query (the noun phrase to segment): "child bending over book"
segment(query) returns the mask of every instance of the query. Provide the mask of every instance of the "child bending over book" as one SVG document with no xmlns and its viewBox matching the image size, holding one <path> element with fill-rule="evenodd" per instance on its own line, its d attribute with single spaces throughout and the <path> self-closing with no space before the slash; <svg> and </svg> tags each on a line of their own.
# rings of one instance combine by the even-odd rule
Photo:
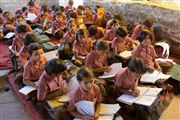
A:
<svg viewBox="0 0 180 120">
<path fill-rule="evenodd" d="M 143 60 L 139 58 L 136 58 L 134 59 L 129 62 L 127 67 L 122 70 L 116 75 L 115 80 L 116 91 L 118 95 L 123 93 L 128 94 L 135 96 L 139 96 L 140 92 L 137 87 L 138 85 L 139 78 L 142 77 L 140 76 L 146 72 L 146 65 Z"/>
<path fill-rule="evenodd" d="M 91 50 L 93 45 L 92 42 L 92 40 L 85 37 L 85 34 L 83 30 L 81 29 L 79 29 L 76 34 L 76 40 L 73 45 L 73 51 L 75 54 L 75 59 L 76 59 L 75 63 L 79 63 L 77 64 L 82 65 L 84 60 L 85 60 L 86 55 L 89 53 L 90 53 Z"/>
<path fill-rule="evenodd" d="M 63 79 L 63 74 L 65 73 L 66 69 L 64 62 L 62 60 L 55 58 L 51 60 L 46 64 L 45 69 L 43 73 L 37 83 L 37 98 L 39 101 L 43 101 L 49 99 L 55 98 L 55 97 L 63 95 L 67 93 L 68 92 L 68 88 L 67 81 Z"/>
<path fill-rule="evenodd" d="M 36 87 L 36 84 L 35 84 L 40 77 L 44 70 L 45 66 L 47 62 L 47 60 L 43 54 L 44 53 L 42 48 L 40 44 L 36 43 L 33 43 L 28 46 L 28 51 L 30 55 L 30 59 L 27 62 L 24 67 L 23 79 L 23 83 L 26 85 L 27 85 L 31 86 Z"/>
<path fill-rule="evenodd" d="M 108 66 L 108 58 L 107 54 L 109 51 L 109 45 L 106 41 L 102 40 L 101 40 L 97 41 L 97 42 L 95 46 L 95 50 L 91 51 L 87 56 L 86 58 L 85 65 L 90 68 L 94 70 L 92 71 L 97 75 L 98 75 L 106 71 L 106 72 L 110 71 L 110 68 Z"/>
<path fill-rule="evenodd" d="M 84 67 L 77 72 L 77 79 L 80 85 L 77 89 L 74 90 L 70 98 L 68 109 L 68 110 L 73 117 L 85 120 L 93 120 L 98 118 L 99 114 L 100 103 L 101 103 L 103 99 L 100 91 L 99 87 L 93 83 L 93 74 L 88 68 Z M 78 101 L 81 101 L 84 100 L 90 101 L 95 103 L 95 112 L 94 116 L 87 116 L 83 115 L 78 112 L 77 111 L 75 105 Z"/>
<path fill-rule="evenodd" d="M 137 48 L 135 48 L 132 52 L 132 59 L 137 58 L 135 57 L 139 57 L 143 59 L 145 63 L 147 68 L 146 67 L 147 71 L 152 72 L 156 69 L 160 71 L 161 69 L 159 65 L 156 61 L 155 59 L 156 57 L 156 53 L 154 48 L 151 44 L 152 40 L 151 32 L 150 34 L 148 31 L 142 31 L 139 36 L 138 39 L 140 43 Z"/>
</svg>

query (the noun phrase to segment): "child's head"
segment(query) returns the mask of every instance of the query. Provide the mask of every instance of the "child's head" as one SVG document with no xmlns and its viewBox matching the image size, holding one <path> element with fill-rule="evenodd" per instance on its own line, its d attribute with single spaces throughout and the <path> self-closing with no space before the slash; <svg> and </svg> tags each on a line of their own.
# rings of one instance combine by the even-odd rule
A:
<svg viewBox="0 0 180 120">
<path fill-rule="evenodd" d="M 41 61 L 42 57 L 44 52 L 41 45 L 38 43 L 31 43 L 28 47 L 28 51 L 31 56 L 31 58 L 30 59 L 34 61 L 38 61 L 36 62 Z"/>
<path fill-rule="evenodd" d="M 83 14 L 82 13 L 84 9 L 85 8 L 81 5 L 79 5 L 77 9 L 77 13 L 79 14 Z"/>
<path fill-rule="evenodd" d="M 24 37 L 27 31 L 27 26 L 22 24 L 20 26 L 19 24 L 16 28 L 16 31 L 21 38 L 25 38 Z"/>
<path fill-rule="evenodd" d="M 73 0 L 69 0 L 68 3 L 69 6 L 73 6 L 74 5 L 74 1 Z"/>
<path fill-rule="evenodd" d="M 83 41 L 83 40 L 85 36 L 83 29 L 79 29 L 76 34 L 76 40 L 79 41 Z"/>
<path fill-rule="evenodd" d="M 31 8 L 35 7 L 35 2 L 33 0 L 29 0 L 27 5 L 30 9 Z"/>
<path fill-rule="evenodd" d="M 91 11 L 91 10 L 90 6 L 85 6 L 85 11 L 86 13 L 90 13 Z"/>
<path fill-rule="evenodd" d="M 92 71 L 86 67 L 83 67 L 79 69 L 77 73 L 77 79 L 80 85 L 84 90 L 89 91 L 91 90 L 93 83 L 93 78 L 94 76 Z"/>
<path fill-rule="evenodd" d="M 115 30 L 119 28 L 119 24 L 116 19 L 113 19 L 111 25 L 113 27 L 111 28 Z"/>
<path fill-rule="evenodd" d="M 98 27 L 95 25 L 91 25 L 88 30 L 90 36 L 92 36 L 96 35 L 97 31 L 98 31 Z"/>
<path fill-rule="evenodd" d="M 18 14 L 15 16 L 16 23 L 17 25 L 21 24 L 25 24 L 23 23 L 25 22 L 23 16 Z"/>
<path fill-rule="evenodd" d="M 61 59 L 55 58 L 51 60 L 46 64 L 45 69 L 46 73 L 51 76 L 55 77 L 60 75 L 64 73 L 63 72 L 67 71 L 66 70 L 66 67 L 64 63 Z"/>
<path fill-rule="evenodd" d="M 63 13 L 65 8 L 63 7 L 65 6 L 59 6 L 61 12 Z"/>
<path fill-rule="evenodd" d="M 149 46 L 147 45 L 151 44 L 152 40 L 152 36 L 150 32 L 146 30 L 144 31 L 142 31 L 138 37 L 137 39 L 138 39 L 140 43 L 146 46 Z"/>
<path fill-rule="evenodd" d="M 3 18 L 4 16 L 5 20 L 9 20 L 12 21 L 13 20 L 13 16 L 12 15 L 9 11 L 5 11 L 3 14 Z"/>
<path fill-rule="evenodd" d="M 46 5 L 42 5 L 41 8 L 41 14 L 44 14 L 48 12 L 48 6 Z"/>
<path fill-rule="evenodd" d="M 38 41 L 38 39 L 36 35 L 31 32 L 30 32 L 26 33 L 26 34 L 23 40 L 24 44 L 26 47 L 30 45 L 32 43 L 34 43 Z"/>
<path fill-rule="evenodd" d="M 27 9 L 27 7 L 22 7 L 21 9 L 22 13 L 26 11 Z"/>
<path fill-rule="evenodd" d="M 147 28 L 151 28 L 153 24 L 153 20 L 149 18 L 150 19 L 146 19 L 143 23 L 143 25 L 147 27 Z"/>
<path fill-rule="evenodd" d="M 113 20 L 114 19 L 115 21 L 116 19 L 119 24 L 122 20 L 122 15 L 120 14 L 114 14 Z"/>
<path fill-rule="evenodd" d="M 107 41 L 103 40 L 98 40 L 95 46 L 95 48 L 96 52 L 100 55 L 102 55 L 106 54 L 109 50 L 109 43 L 108 45 Z"/>
<path fill-rule="evenodd" d="M 53 16 L 56 21 L 61 22 L 63 21 L 63 15 L 61 11 L 59 11 L 55 13 L 54 16 Z"/>
<path fill-rule="evenodd" d="M 68 29 L 70 32 L 74 32 L 75 33 L 77 29 L 77 26 L 74 19 L 72 17 L 70 20 L 69 18 L 67 25 L 68 25 Z"/>
<path fill-rule="evenodd" d="M 124 27 L 119 27 L 116 32 L 117 36 L 118 37 L 122 37 L 122 38 L 126 37 L 128 33 L 126 28 Z"/>
<path fill-rule="evenodd" d="M 144 59 L 138 58 L 134 58 L 136 59 L 132 59 L 128 64 L 128 66 L 127 66 L 130 71 L 137 76 L 144 74 L 146 71 L 146 65 L 143 60 Z"/>
<path fill-rule="evenodd" d="M 76 12 L 72 11 L 71 10 L 68 14 L 69 18 L 72 18 L 77 19 L 78 17 Z"/>
</svg>

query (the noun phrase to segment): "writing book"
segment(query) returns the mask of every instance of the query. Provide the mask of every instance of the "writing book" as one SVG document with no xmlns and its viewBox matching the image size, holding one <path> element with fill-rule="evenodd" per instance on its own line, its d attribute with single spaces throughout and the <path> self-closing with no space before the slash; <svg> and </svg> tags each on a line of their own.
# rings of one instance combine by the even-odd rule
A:
<svg viewBox="0 0 180 120">
<path fill-rule="evenodd" d="M 110 78 L 115 77 L 115 76 L 119 71 L 122 67 L 122 63 L 115 63 L 110 66 L 111 70 L 110 72 L 103 72 L 105 73 L 101 76 L 98 77 L 100 78 L 104 78 L 102 79 L 106 78 Z"/>
<path fill-rule="evenodd" d="M 21 93 L 25 95 L 26 96 L 33 91 L 35 91 L 37 89 L 31 86 L 26 86 L 22 88 L 18 91 Z"/>
<path fill-rule="evenodd" d="M 55 50 L 53 51 L 47 52 L 43 54 L 46 58 L 48 61 L 54 58 L 58 58 L 57 54 L 57 50 Z"/>
<path fill-rule="evenodd" d="M 120 108 L 119 104 L 100 104 L 100 107 L 99 116 L 98 120 L 113 120 L 114 116 L 114 114 L 118 112 L 121 107 Z M 80 101 L 75 104 L 75 105 L 78 112 L 86 116 L 93 116 L 95 113 L 95 106 L 94 102 L 88 101 Z M 77 118 L 74 120 L 79 120 L 81 119 L 77 119 Z"/>
<path fill-rule="evenodd" d="M 138 87 L 138 88 L 140 91 L 140 95 L 137 97 L 135 97 L 131 95 L 124 94 L 117 98 L 117 101 L 130 105 L 135 104 L 133 103 L 146 106 L 151 106 L 155 100 L 156 100 L 158 95 L 162 90 L 162 88 L 152 88 L 142 87 Z"/>
<path fill-rule="evenodd" d="M 124 59 L 130 59 L 132 57 L 132 53 L 131 52 L 133 51 L 124 51 L 120 53 L 119 52 L 119 56 L 123 58 Z"/>
<path fill-rule="evenodd" d="M 37 15 L 32 13 L 28 13 L 26 20 L 33 21 L 37 18 Z"/>
<path fill-rule="evenodd" d="M 141 76 L 140 82 L 143 83 L 150 83 L 154 84 L 157 80 L 163 79 L 167 79 L 171 77 L 170 75 L 163 74 L 163 73 L 156 70 L 155 69 L 152 73 L 148 72 L 147 72 Z"/>
</svg>

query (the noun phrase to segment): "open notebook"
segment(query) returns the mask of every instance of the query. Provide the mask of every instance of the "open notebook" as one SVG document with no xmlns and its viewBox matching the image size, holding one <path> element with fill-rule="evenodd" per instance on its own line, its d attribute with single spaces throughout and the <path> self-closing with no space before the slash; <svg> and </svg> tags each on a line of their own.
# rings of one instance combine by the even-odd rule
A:
<svg viewBox="0 0 180 120">
<path fill-rule="evenodd" d="M 146 106 L 151 106 L 157 98 L 158 94 L 162 91 L 162 88 L 152 88 L 142 87 L 138 87 L 138 88 L 140 91 L 140 95 L 137 97 L 131 96 L 133 95 L 128 95 L 124 94 L 117 98 L 117 101 L 130 105 L 134 104 L 133 103 Z"/>
<path fill-rule="evenodd" d="M 54 58 L 58 58 L 57 54 L 57 50 L 53 50 L 55 51 L 52 51 L 44 53 L 44 55 L 47 59 L 48 61 Z"/>
<path fill-rule="evenodd" d="M 100 107 L 99 116 L 98 120 L 113 120 L 114 116 L 115 112 L 116 114 L 120 108 L 119 104 L 100 104 Z M 95 106 L 94 102 L 88 101 L 80 101 L 76 103 L 75 104 L 76 108 L 78 112 L 86 116 L 93 116 L 95 113 Z M 74 120 L 81 120 L 76 118 L 75 118 Z"/>
<path fill-rule="evenodd" d="M 110 72 L 103 72 L 105 73 L 101 76 L 98 77 L 100 78 L 104 78 L 102 79 L 107 78 L 111 78 L 115 76 L 119 71 L 122 67 L 122 63 L 115 63 L 110 66 L 111 70 Z"/>
<path fill-rule="evenodd" d="M 33 21 L 37 18 L 37 15 L 32 13 L 28 13 L 26 20 Z"/>
<path fill-rule="evenodd" d="M 35 91 L 37 89 L 31 86 L 26 86 L 22 88 L 18 91 L 21 93 L 25 95 L 26 96 L 33 91 Z"/>
<path fill-rule="evenodd" d="M 151 72 L 147 72 L 141 76 L 140 82 L 143 83 L 153 83 L 154 84 L 157 80 L 162 79 L 167 79 L 171 77 L 170 75 L 166 75 L 161 72 L 160 72 L 156 70 L 153 71 L 155 72 L 149 73 Z"/>
<path fill-rule="evenodd" d="M 120 53 L 119 52 L 119 56 L 123 58 L 124 59 L 130 59 L 132 57 L 132 53 L 131 52 L 133 51 L 124 51 Z"/>
<path fill-rule="evenodd" d="M 7 33 L 4 37 L 4 38 L 9 39 L 15 36 L 15 32 L 11 32 Z"/>
</svg>

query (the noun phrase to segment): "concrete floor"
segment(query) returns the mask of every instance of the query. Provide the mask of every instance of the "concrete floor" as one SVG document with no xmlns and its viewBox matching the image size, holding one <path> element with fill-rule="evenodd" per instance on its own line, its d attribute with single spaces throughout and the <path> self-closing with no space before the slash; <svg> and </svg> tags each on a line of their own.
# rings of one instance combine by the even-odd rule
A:
<svg viewBox="0 0 180 120">
<path fill-rule="evenodd" d="M 1 89 L 0 92 L 0 120 L 33 120 L 32 116 L 29 114 L 27 110 L 16 95 L 12 89 L 10 87 L 10 90 L 6 92 L 5 91 Z M 180 96 L 175 96 L 173 99 L 173 100 L 169 106 L 163 113 L 161 116 L 160 120 L 180 120 Z M 4 86 L 9 87 L 8 82 L 3 80 L 4 79 L 0 79 L 0 86 Z"/>
<path fill-rule="evenodd" d="M 0 120 L 34 120 L 31 115 L 30 115 L 25 107 L 21 102 L 12 89 L 10 87 L 10 90 L 6 92 L 2 88 L 0 91 Z M 0 85 L 2 86 L 9 87 L 8 82 L 3 80 L 4 79 L 0 79 Z"/>
</svg>

